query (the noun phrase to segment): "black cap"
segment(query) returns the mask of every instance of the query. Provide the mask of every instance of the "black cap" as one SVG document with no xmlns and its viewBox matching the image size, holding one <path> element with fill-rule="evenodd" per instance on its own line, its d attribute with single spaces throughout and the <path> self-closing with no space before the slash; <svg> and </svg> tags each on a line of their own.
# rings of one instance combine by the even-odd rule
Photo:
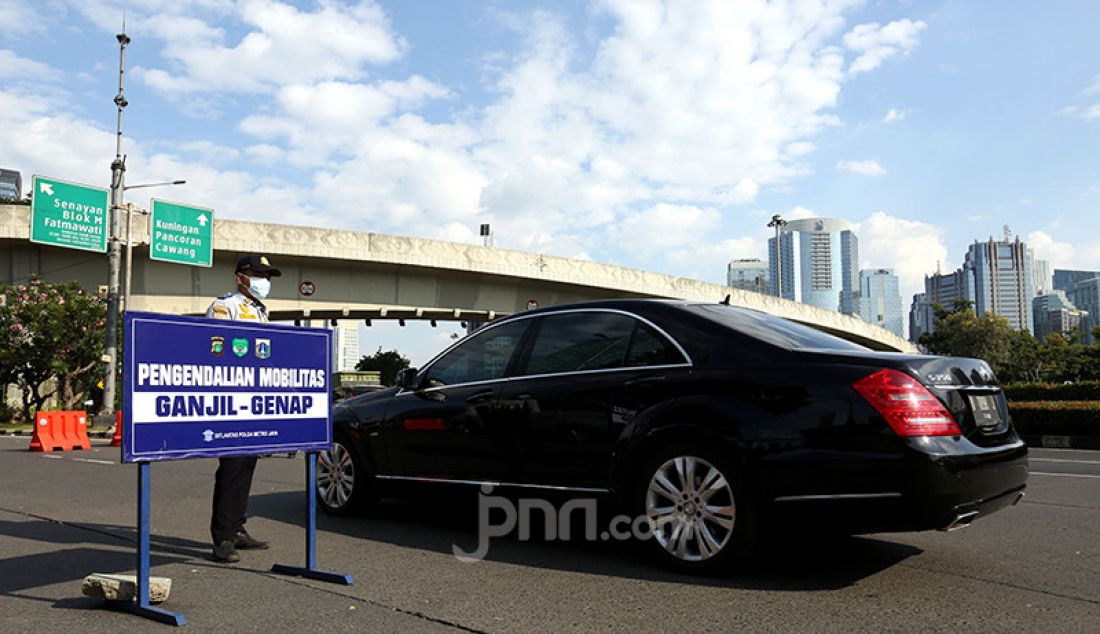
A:
<svg viewBox="0 0 1100 634">
<path fill-rule="evenodd" d="M 281 271 L 271 266 L 270 262 L 266 256 L 255 254 L 251 254 L 240 257 L 236 269 L 237 273 L 247 273 L 251 272 L 260 273 L 269 273 L 273 277 L 281 276 Z"/>
</svg>

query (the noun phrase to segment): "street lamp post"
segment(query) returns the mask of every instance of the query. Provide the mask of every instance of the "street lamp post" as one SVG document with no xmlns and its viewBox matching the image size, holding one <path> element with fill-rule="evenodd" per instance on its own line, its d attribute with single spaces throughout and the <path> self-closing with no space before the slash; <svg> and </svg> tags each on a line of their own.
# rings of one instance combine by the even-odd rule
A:
<svg viewBox="0 0 1100 634">
<path fill-rule="evenodd" d="M 782 261 L 780 235 L 781 228 L 789 223 L 783 219 L 777 214 L 772 217 L 767 226 L 775 229 L 775 250 L 776 272 L 776 296 L 783 298 L 782 289 L 783 282 L 782 271 Z"/>
</svg>

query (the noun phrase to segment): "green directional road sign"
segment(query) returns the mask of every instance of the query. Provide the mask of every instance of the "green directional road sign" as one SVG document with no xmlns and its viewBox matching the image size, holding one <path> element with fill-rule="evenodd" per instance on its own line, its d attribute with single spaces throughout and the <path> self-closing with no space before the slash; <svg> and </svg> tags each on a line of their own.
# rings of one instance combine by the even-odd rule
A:
<svg viewBox="0 0 1100 634">
<path fill-rule="evenodd" d="M 212 266 L 213 238 L 213 209 L 153 199 L 151 203 L 150 250 L 150 259 L 183 264 L 208 267 Z"/>
<path fill-rule="evenodd" d="M 107 251 L 109 193 L 107 189 L 61 181 L 35 175 L 32 179 L 32 195 L 30 237 L 31 241 L 56 246 L 102 252 Z"/>
</svg>

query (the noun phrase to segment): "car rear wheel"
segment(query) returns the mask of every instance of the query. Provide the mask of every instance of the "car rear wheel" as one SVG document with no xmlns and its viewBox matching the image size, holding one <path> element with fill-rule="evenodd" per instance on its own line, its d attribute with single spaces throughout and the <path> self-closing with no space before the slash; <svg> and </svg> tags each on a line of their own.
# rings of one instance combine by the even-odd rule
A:
<svg viewBox="0 0 1100 634">
<path fill-rule="evenodd" d="M 639 480 L 636 496 L 637 506 L 648 520 L 652 533 L 646 544 L 653 555 L 666 564 L 686 572 L 699 573 L 717 572 L 748 560 L 754 552 L 756 537 L 756 522 L 754 505 L 745 491 L 743 480 L 732 462 L 704 447 L 693 445 L 680 445 L 661 452 L 647 463 Z"/>
<path fill-rule="evenodd" d="M 370 501 L 373 487 L 373 473 L 367 469 L 347 439 L 338 437 L 334 440 L 332 449 L 318 453 L 316 476 L 317 499 L 323 511 L 333 515 L 352 515 L 363 511 Z"/>
</svg>

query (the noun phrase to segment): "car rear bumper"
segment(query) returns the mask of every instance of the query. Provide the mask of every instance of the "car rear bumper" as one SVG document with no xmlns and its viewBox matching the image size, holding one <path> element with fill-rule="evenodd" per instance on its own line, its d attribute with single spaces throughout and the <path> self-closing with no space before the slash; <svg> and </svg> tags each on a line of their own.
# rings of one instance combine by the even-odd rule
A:
<svg viewBox="0 0 1100 634">
<path fill-rule="evenodd" d="M 857 492 L 828 495 L 786 496 L 774 500 L 771 509 L 781 525 L 794 519 L 798 526 L 810 521 L 813 526 L 852 533 L 934 530 L 947 530 L 964 526 L 972 521 L 1018 502 L 1026 486 L 1028 474 L 1027 449 L 1022 442 L 995 449 L 978 448 L 963 439 L 913 439 L 903 458 L 882 469 L 872 487 Z"/>
<path fill-rule="evenodd" d="M 1022 441 L 994 449 L 980 449 L 970 444 L 944 440 L 919 445 L 910 459 L 910 470 L 914 477 L 913 485 L 908 488 L 905 496 L 913 505 L 913 521 L 918 530 L 931 528 L 944 529 L 957 526 L 960 519 L 965 523 L 1018 502 L 1026 486 L 1028 475 L 1027 447 Z"/>
</svg>

